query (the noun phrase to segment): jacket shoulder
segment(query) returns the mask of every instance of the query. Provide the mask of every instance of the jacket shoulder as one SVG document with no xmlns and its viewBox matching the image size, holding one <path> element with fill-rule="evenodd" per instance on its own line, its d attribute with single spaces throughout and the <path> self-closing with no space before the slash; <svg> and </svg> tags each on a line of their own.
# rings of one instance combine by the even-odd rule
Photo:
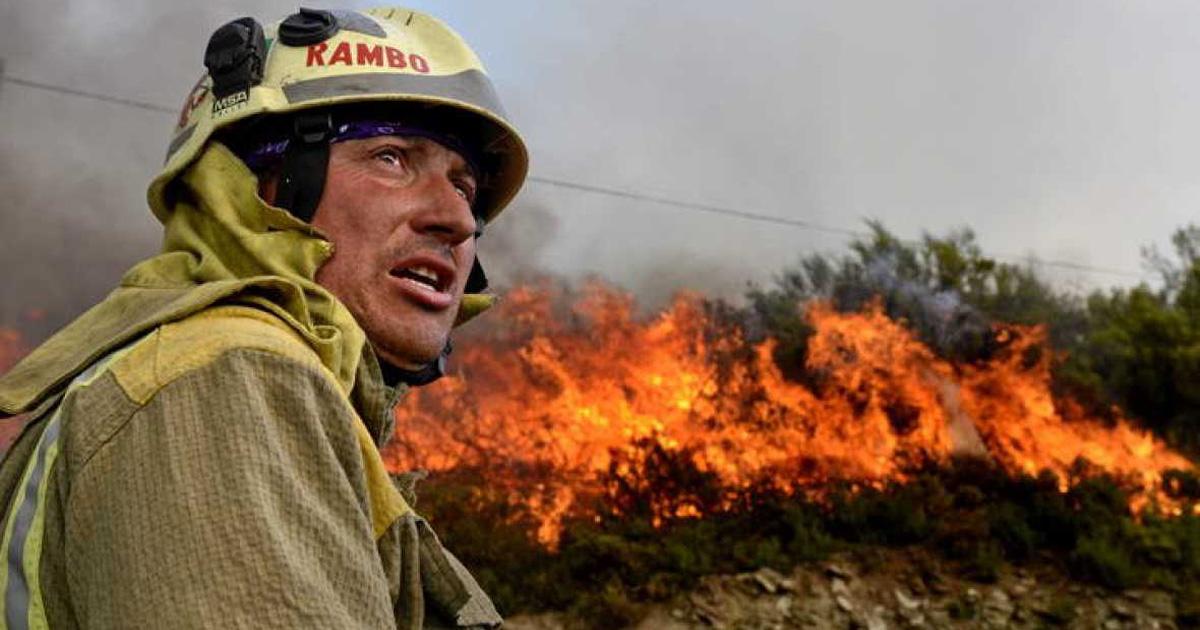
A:
<svg viewBox="0 0 1200 630">
<path fill-rule="evenodd" d="M 161 326 L 139 341 L 109 368 L 117 382 L 131 400 L 140 405 L 146 404 L 161 388 L 189 372 L 205 367 L 229 352 L 237 350 L 258 350 L 278 355 L 322 372 L 328 371 L 298 331 L 275 315 L 250 306 L 226 305 L 206 309 L 182 320 Z"/>
</svg>

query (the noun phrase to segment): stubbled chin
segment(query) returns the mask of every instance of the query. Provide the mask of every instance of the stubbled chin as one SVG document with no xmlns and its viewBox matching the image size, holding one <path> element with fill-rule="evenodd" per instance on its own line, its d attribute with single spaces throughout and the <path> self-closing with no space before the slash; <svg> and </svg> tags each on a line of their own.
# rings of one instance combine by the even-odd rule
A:
<svg viewBox="0 0 1200 630">
<path fill-rule="evenodd" d="M 413 313 L 407 317 L 397 316 L 386 318 L 385 325 L 379 328 L 372 326 L 364 328 L 372 345 L 381 358 L 398 367 L 409 369 L 419 369 L 437 359 L 447 342 L 452 321 L 444 322 L 441 314 L 435 315 L 428 313 Z"/>
</svg>

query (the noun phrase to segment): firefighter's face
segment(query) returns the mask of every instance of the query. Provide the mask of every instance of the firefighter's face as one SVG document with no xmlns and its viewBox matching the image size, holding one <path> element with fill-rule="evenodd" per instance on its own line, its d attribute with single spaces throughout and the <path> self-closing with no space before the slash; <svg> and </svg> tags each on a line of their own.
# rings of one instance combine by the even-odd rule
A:
<svg viewBox="0 0 1200 630">
<path fill-rule="evenodd" d="M 317 272 L 316 281 L 337 296 L 352 313 L 382 358 L 402 368 L 418 368 L 436 359 L 447 342 L 475 256 L 476 221 L 471 210 L 476 184 L 467 163 L 459 154 L 430 139 L 381 135 L 380 137 L 332 144 L 325 188 L 312 222 L 334 245 L 333 255 Z"/>
</svg>

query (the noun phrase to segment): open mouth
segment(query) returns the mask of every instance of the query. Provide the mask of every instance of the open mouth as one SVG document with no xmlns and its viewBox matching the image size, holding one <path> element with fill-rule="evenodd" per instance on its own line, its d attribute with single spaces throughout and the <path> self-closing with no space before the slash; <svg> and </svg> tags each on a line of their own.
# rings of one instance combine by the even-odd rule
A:
<svg viewBox="0 0 1200 630">
<path fill-rule="evenodd" d="M 422 264 L 409 267 L 402 267 L 391 270 L 390 274 L 395 277 L 411 281 L 416 287 L 432 292 L 444 292 L 449 284 L 448 278 L 437 270 Z"/>
</svg>

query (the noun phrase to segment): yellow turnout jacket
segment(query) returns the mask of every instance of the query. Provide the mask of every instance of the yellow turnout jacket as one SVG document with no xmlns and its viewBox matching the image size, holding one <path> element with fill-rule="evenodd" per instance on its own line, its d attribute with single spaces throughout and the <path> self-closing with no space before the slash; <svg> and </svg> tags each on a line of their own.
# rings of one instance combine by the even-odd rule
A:
<svg viewBox="0 0 1200 630">
<path fill-rule="evenodd" d="M 163 253 L 132 268 L 110 297 L 71 323 L 0 379 L 0 412 L 28 424 L 0 464 L 0 619 L 7 628 L 357 628 L 496 627 L 501 620 L 486 595 L 397 491 L 377 450 L 392 433 L 392 409 L 402 392 L 385 384 L 376 357 L 348 310 L 311 279 L 332 248 L 311 226 L 260 200 L 254 176 L 223 146 L 214 142 L 168 193 L 169 206 L 153 208 L 166 227 Z M 460 320 L 487 305 L 473 298 Z"/>
</svg>

